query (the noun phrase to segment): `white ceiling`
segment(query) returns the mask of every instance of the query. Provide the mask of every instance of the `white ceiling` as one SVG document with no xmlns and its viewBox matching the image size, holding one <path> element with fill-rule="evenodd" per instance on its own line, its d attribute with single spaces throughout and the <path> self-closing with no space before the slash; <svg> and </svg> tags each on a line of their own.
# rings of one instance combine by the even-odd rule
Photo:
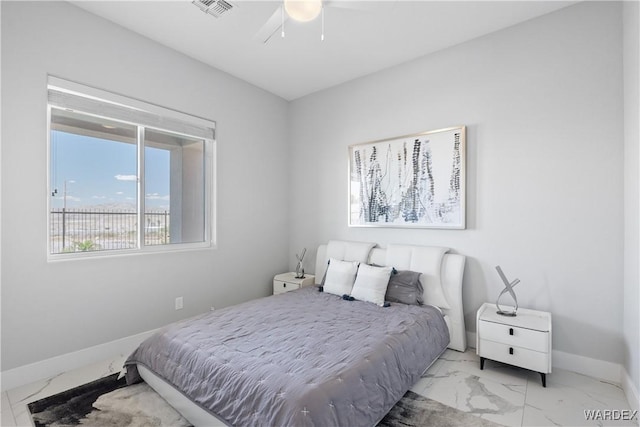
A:
<svg viewBox="0 0 640 427">
<path fill-rule="evenodd" d="M 254 36 L 278 8 L 280 1 L 261 1 L 229 0 L 236 7 L 219 18 L 204 13 L 189 0 L 165 1 L 73 1 L 77 6 L 275 94 L 288 101 L 410 60 L 519 23 L 570 5 L 576 1 L 346 1 L 336 0 L 342 7 L 325 7 L 325 41 L 320 41 L 321 18 L 305 24 L 289 20 L 285 25 L 285 37 L 281 38 L 279 30 L 266 44 L 256 40 Z"/>
</svg>

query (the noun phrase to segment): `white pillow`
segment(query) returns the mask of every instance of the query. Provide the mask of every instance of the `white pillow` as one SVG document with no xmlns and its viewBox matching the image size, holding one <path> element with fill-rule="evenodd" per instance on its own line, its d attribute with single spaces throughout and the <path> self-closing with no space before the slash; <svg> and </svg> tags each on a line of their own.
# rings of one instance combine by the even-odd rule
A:
<svg viewBox="0 0 640 427">
<path fill-rule="evenodd" d="M 357 300 L 371 302 L 380 306 L 384 305 L 386 292 L 392 270 L 392 267 L 376 267 L 365 264 L 361 264 L 357 272 L 357 276 L 350 295 Z"/>
<path fill-rule="evenodd" d="M 341 296 L 346 294 L 347 296 L 351 293 L 358 269 L 358 262 L 341 261 L 333 258 L 330 258 L 323 286 L 323 291 L 329 293 Z"/>
</svg>

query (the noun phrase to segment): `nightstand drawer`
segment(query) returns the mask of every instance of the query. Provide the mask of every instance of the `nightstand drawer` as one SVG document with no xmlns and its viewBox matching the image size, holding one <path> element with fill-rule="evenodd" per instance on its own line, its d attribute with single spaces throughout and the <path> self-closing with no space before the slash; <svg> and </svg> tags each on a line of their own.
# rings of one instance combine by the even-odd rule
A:
<svg viewBox="0 0 640 427">
<path fill-rule="evenodd" d="M 315 282 L 315 275 L 305 275 L 305 277 L 297 278 L 295 272 L 289 272 L 276 275 L 273 279 L 273 294 L 279 294 L 299 289 L 306 286 L 312 286 Z"/>
<path fill-rule="evenodd" d="M 302 286 L 298 283 L 293 283 L 274 280 L 273 283 L 273 288 L 274 294 L 278 294 L 298 289 Z"/>
<path fill-rule="evenodd" d="M 479 325 L 482 340 L 488 340 L 505 344 L 509 346 L 515 346 L 529 349 L 544 353 L 549 352 L 549 336 L 548 332 L 544 332 L 481 320 Z"/>
<path fill-rule="evenodd" d="M 478 353 L 482 357 L 536 371 L 542 373 L 549 373 L 550 369 L 549 365 L 550 361 L 548 353 L 536 351 L 506 344 L 480 339 Z"/>
</svg>

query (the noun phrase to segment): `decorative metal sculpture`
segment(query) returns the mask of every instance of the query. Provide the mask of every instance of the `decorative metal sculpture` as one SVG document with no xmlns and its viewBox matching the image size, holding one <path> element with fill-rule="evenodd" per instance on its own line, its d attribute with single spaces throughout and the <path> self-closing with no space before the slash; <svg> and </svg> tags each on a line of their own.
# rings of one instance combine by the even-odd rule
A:
<svg viewBox="0 0 640 427">
<path fill-rule="evenodd" d="M 296 267 L 296 274 L 295 278 L 302 278 L 306 277 L 304 275 L 303 260 L 306 253 L 306 248 L 303 248 L 301 255 L 296 254 L 296 257 L 298 261 Z"/>
<path fill-rule="evenodd" d="M 515 293 L 513 289 L 520 281 L 517 277 L 514 281 L 510 282 L 508 280 L 504 274 L 500 266 L 495 266 L 498 273 L 505 285 L 505 287 L 500 293 L 496 302 L 497 314 L 505 316 L 509 316 L 513 317 L 516 316 L 518 305 L 517 298 Z M 514 301 L 516 307 L 511 311 L 507 311 L 502 309 L 499 305 L 500 298 L 506 293 L 509 293 Z"/>
</svg>

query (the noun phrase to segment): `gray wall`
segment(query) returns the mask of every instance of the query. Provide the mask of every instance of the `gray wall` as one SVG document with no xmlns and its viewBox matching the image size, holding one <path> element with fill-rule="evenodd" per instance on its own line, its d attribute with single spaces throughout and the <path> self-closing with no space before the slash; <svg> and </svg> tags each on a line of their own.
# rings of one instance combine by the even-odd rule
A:
<svg viewBox="0 0 640 427">
<path fill-rule="evenodd" d="M 640 4 L 636 2 L 626 1 L 623 8 L 624 84 L 624 135 L 625 145 L 624 149 L 625 165 L 625 221 L 624 316 L 625 358 L 625 368 L 631 379 L 637 392 L 640 388 L 640 318 L 639 314 L 640 304 L 640 177 L 640 111 L 639 107 L 640 91 L 639 81 L 640 71 L 639 61 L 640 53 Z"/>
<path fill-rule="evenodd" d="M 2 367 L 3 371 L 47 358 L 139 333 L 208 310 L 211 305 L 219 307 L 270 294 L 272 276 L 287 269 L 288 231 L 286 212 L 288 151 L 287 142 L 287 105 L 286 101 L 88 13 L 65 2 L 2 2 Z M 217 165 L 218 249 L 56 262 L 47 262 L 47 230 L 46 85 L 47 73 L 217 121 Z M 176 296 L 184 296 L 184 311 L 175 311 L 173 305 Z"/>
<path fill-rule="evenodd" d="M 292 102 L 291 107 L 292 188 L 290 242 L 290 260 L 295 251 L 334 239 L 447 246 L 468 257 L 463 292 L 467 329 L 475 332 L 475 311 L 484 301 L 494 301 L 502 286 L 493 266 L 501 265 L 508 277 L 522 279 L 517 289 L 520 305 L 553 312 L 553 349 L 617 363 L 623 363 L 622 311 L 623 291 L 623 115 L 621 3 L 586 2 Z M 467 231 L 351 228 L 347 227 L 347 146 L 352 144 L 456 125 L 467 125 Z"/>
</svg>

